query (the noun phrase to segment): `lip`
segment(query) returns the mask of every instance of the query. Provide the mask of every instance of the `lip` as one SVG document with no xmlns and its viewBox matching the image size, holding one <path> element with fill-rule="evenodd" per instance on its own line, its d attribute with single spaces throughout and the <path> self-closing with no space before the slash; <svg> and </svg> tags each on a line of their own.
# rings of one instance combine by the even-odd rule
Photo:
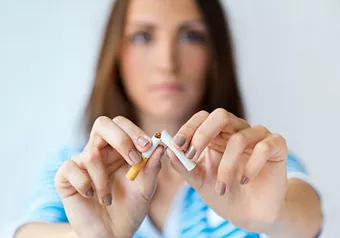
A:
<svg viewBox="0 0 340 238">
<path fill-rule="evenodd" d="M 160 83 L 162 84 L 157 84 L 152 86 L 151 89 L 152 91 L 166 93 L 178 93 L 183 91 L 183 86 L 177 83 Z"/>
</svg>

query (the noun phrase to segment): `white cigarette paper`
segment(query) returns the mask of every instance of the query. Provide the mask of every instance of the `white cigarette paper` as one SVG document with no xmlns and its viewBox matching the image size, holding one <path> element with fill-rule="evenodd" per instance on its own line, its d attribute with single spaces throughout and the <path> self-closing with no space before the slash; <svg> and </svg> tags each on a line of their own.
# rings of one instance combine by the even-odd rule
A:
<svg viewBox="0 0 340 238">
<path fill-rule="evenodd" d="M 163 130 L 161 134 L 161 141 L 177 156 L 179 160 L 184 166 L 188 171 L 190 171 L 195 168 L 196 164 L 192 161 L 186 158 L 183 152 L 175 148 L 173 144 L 173 139 L 169 134 L 167 131 Z"/>
<path fill-rule="evenodd" d="M 142 152 L 143 157 L 148 158 L 150 158 L 152 154 L 160 143 L 161 142 L 160 138 L 158 138 L 154 136 L 151 139 L 152 144 L 151 148 L 147 151 L 143 153 Z"/>
<path fill-rule="evenodd" d="M 161 142 L 160 138 L 156 138 L 159 137 L 159 134 L 156 135 L 151 138 L 152 147 L 146 152 L 142 153 L 142 161 L 140 164 L 132 166 L 129 170 L 126 175 L 126 178 L 131 181 L 134 181 L 137 176 L 142 169 L 143 169 L 146 164 L 148 160 L 151 156 L 157 147 L 160 143 Z"/>
</svg>

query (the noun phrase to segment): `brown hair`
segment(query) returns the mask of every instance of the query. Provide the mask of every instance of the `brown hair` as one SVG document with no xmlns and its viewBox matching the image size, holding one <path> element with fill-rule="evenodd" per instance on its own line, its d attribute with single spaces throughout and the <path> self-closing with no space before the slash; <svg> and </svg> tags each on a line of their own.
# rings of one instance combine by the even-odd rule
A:
<svg viewBox="0 0 340 238">
<path fill-rule="evenodd" d="M 137 124 L 136 119 L 132 105 L 127 96 L 123 87 L 119 70 L 118 55 L 118 49 L 123 30 L 125 23 L 125 19 L 129 1 L 125 0 L 116 0 L 107 24 L 105 35 L 97 66 L 96 76 L 93 88 L 86 110 L 86 123 L 87 131 L 90 132 L 93 124 L 97 117 L 102 116 L 106 116 L 113 118 L 119 115 L 128 118 Z M 201 11 L 209 32 L 212 63 L 211 73 L 208 77 L 208 89 L 203 100 L 201 108 L 210 112 L 217 108 L 223 108 L 241 118 L 245 119 L 244 110 L 237 81 L 232 51 L 230 34 L 224 14 L 222 6 L 218 0 L 195 0 Z"/>
</svg>

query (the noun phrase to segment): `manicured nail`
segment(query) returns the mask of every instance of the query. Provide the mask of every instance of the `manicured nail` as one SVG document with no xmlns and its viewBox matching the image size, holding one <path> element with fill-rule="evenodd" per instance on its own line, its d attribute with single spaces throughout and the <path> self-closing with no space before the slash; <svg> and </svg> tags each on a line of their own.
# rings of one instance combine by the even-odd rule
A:
<svg viewBox="0 0 340 238">
<path fill-rule="evenodd" d="M 140 163 L 142 159 L 139 153 L 134 149 L 133 149 L 131 150 L 130 150 L 129 154 L 129 158 L 131 159 L 134 164 L 136 164 Z"/>
<path fill-rule="evenodd" d="M 226 185 L 225 183 L 221 181 L 217 181 L 215 189 L 216 189 L 216 193 L 220 196 L 225 194 L 226 190 Z"/>
<path fill-rule="evenodd" d="M 244 175 L 240 182 L 242 186 L 243 185 L 244 185 L 248 183 L 249 181 L 249 179 L 245 176 Z"/>
<path fill-rule="evenodd" d="M 94 196 L 94 191 L 92 187 L 87 191 L 86 196 L 90 198 Z"/>
<path fill-rule="evenodd" d="M 137 140 L 138 145 L 142 146 L 140 147 L 144 147 L 151 141 L 149 140 L 144 137 L 139 137 Z"/>
<path fill-rule="evenodd" d="M 107 194 L 107 195 L 103 197 L 103 202 L 106 206 L 110 206 L 112 203 L 112 197 L 111 193 L 109 194 Z"/>
<path fill-rule="evenodd" d="M 196 149 L 195 149 L 194 145 L 191 145 L 187 152 L 186 152 L 185 156 L 190 160 L 192 160 L 194 157 L 196 153 Z"/>
<path fill-rule="evenodd" d="M 179 147 L 182 147 L 185 143 L 186 140 L 184 136 L 182 135 L 177 135 L 174 140 L 175 144 Z"/>
</svg>

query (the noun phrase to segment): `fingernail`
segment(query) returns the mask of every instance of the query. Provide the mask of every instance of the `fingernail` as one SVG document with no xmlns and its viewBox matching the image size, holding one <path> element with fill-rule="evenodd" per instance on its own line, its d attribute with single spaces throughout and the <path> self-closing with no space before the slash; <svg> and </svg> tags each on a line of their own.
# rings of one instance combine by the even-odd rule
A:
<svg viewBox="0 0 340 238">
<path fill-rule="evenodd" d="M 196 153 L 196 149 L 195 149 L 194 145 L 191 145 L 189 149 L 188 150 L 185 155 L 189 160 L 193 159 Z"/>
<path fill-rule="evenodd" d="M 138 145 L 142 146 L 140 147 L 144 147 L 151 141 L 149 140 L 144 137 L 139 137 L 137 140 Z"/>
<path fill-rule="evenodd" d="M 133 149 L 131 150 L 130 150 L 129 154 L 129 158 L 131 159 L 133 163 L 137 164 L 141 162 L 142 159 L 139 153 L 134 149 Z"/>
<path fill-rule="evenodd" d="M 106 206 L 110 206 L 112 203 L 112 197 L 111 193 L 109 194 L 107 194 L 107 195 L 103 197 L 103 202 Z"/>
<path fill-rule="evenodd" d="M 94 191 L 92 187 L 87 191 L 86 196 L 90 198 L 93 197 L 94 193 Z"/>
<path fill-rule="evenodd" d="M 226 190 L 226 185 L 225 183 L 221 181 L 217 181 L 215 189 L 216 189 L 216 193 L 220 196 L 225 194 Z"/>
<path fill-rule="evenodd" d="M 186 140 L 184 136 L 182 135 L 177 135 L 174 140 L 175 144 L 179 147 L 182 147 L 185 143 Z"/>
<path fill-rule="evenodd" d="M 249 179 L 245 176 L 244 175 L 240 182 L 242 186 L 243 185 L 244 185 L 248 183 L 249 181 Z"/>
</svg>

